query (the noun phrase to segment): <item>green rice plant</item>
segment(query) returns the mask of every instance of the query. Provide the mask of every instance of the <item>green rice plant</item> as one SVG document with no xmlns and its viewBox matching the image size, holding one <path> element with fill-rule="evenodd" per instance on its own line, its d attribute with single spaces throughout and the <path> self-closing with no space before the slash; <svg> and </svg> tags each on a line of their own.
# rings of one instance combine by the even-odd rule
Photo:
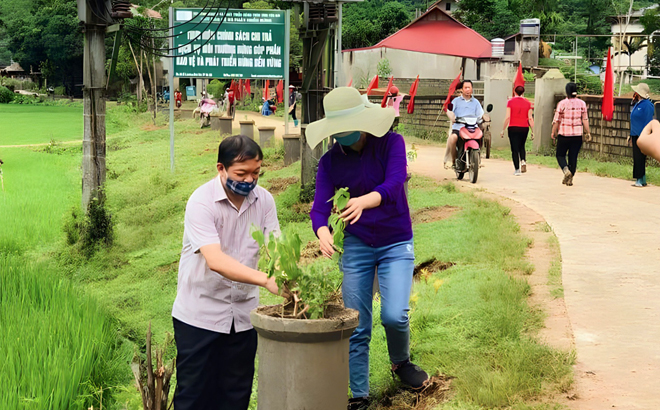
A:
<svg viewBox="0 0 660 410">
<path fill-rule="evenodd" d="M 2 149 L 4 190 L 0 190 L 0 213 L 3 217 L 0 226 L 0 254 L 7 252 L 21 253 L 35 246 L 51 244 L 60 237 L 61 220 L 65 210 L 80 204 L 80 175 L 77 168 L 80 163 L 79 157 L 72 155 L 56 155 L 33 151 L 26 149 L 14 148 L 10 149 Z"/>
<path fill-rule="evenodd" d="M 53 104 L 0 104 L 0 146 L 9 145 L 43 144 L 52 140 L 61 141 L 82 141 L 83 135 L 83 107 L 79 104 L 71 104 L 67 101 L 58 101 Z M 108 104 L 106 116 L 106 126 L 108 135 L 118 132 L 127 128 L 130 120 L 118 107 Z"/>
<path fill-rule="evenodd" d="M 83 295 L 66 280 L 56 279 L 50 270 L 42 266 L 34 266 L 15 256 L 0 256 L 0 342 L 0 384 L 4 393 L 0 396 L 0 409 L 63 409 L 86 408 L 91 405 L 98 406 L 105 396 L 105 405 L 110 403 L 110 391 L 106 388 L 116 382 L 117 358 L 114 353 L 117 341 L 115 326 L 109 317 L 92 299 Z"/>
</svg>

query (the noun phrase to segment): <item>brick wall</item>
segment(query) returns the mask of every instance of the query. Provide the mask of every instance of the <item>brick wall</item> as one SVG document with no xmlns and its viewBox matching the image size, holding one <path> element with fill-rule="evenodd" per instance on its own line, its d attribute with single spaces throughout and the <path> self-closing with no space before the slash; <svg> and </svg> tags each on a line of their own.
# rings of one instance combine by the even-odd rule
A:
<svg viewBox="0 0 660 410">
<path fill-rule="evenodd" d="M 592 142 L 583 144 L 582 150 L 596 154 L 601 154 L 601 141 L 602 143 L 602 154 L 613 159 L 622 158 L 632 158 L 632 148 L 628 146 L 626 142 L 627 138 L 630 134 L 630 118 L 631 98 L 615 97 L 614 106 L 614 117 L 612 121 L 604 121 L 602 118 L 601 108 L 602 104 L 602 96 L 580 95 L 579 98 L 585 101 L 588 111 L 589 123 L 592 136 Z M 555 99 L 557 103 L 564 97 L 556 95 Z"/>
<path fill-rule="evenodd" d="M 450 85 L 453 79 L 420 79 L 418 87 L 417 96 L 446 96 Z M 402 93 L 409 94 L 410 87 L 415 80 L 415 78 L 394 78 L 393 82 Z M 484 81 L 473 81 L 474 95 L 483 95 L 484 87 Z M 379 87 L 384 88 L 388 85 L 389 78 L 379 77 Z"/>
</svg>

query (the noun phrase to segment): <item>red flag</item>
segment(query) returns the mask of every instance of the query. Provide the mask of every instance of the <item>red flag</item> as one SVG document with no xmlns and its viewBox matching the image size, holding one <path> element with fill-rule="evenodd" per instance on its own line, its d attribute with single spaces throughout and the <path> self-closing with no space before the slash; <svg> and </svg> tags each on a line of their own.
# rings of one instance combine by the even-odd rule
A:
<svg viewBox="0 0 660 410">
<path fill-rule="evenodd" d="M 239 80 L 238 89 L 238 100 L 242 100 L 244 95 L 244 84 L 242 79 Z"/>
<path fill-rule="evenodd" d="M 413 114 L 414 112 L 414 99 L 416 95 L 418 87 L 419 81 L 419 74 L 416 79 L 412 84 L 409 92 L 410 96 L 410 100 L 408 104 L 407 110 L 408 114 Z"/>
<path fill-rule="evenodd" d="M 451 97 L 455 91 L 460 81 L 462 73 L 462 69 L 458 74 L 456 78 L 454 79 L 450 85 L 447 97 L 443 106 L 443 111 L 447 112 L 447 107 L 451 100 Z"/>
<path fill-rule="evenodd" d="M 269 98 L 269 84 L 270 84 L 269 80 L 265 80 L 264 90 L 263 92 L 263 96 L 264 100 L 268 100 Z"/>
<path fill-rule="evenodd" d="M 229 88 L 231 92 L 232 90 L 234 97 L 234 99 L 237 100 L 239 99 L 239 95 L 238 84 L 233 80 L 232 80 Z"/>
<path fill-rule="evenodd" d="M 613 119 L 614 105 L 613 101 L 614 85 L 614 80 L 613 69 L 611 59 L 611 49 L 608 50 L 605 79 L 604 84 L 603 90 L 602 111 L 602 116 L 605 121 L 612 121 Z"/>
<path fill-rule="evenodd" d="M 385 92 L 383 99 L 381 103 L 381 107 L 384 108 L 387 106 L 387 99 L 391 88 L 393 84 L 393 75 L 389 80 L 388 85 Z"/>
<path fill-rule="evenodd" d="M 247 95 L 250 95 L 251 97 L 251 90 L 250 79 L 246 80 L 245 86 Z"/>
<path fill-rule="evenodd" d="M 283 96 L 283 80 L 279 80 L 279 81 L 276 87 L 277 102 L 280 103 L 281 103 L 284 101 Z"/>
<path fill-rule="evenodd" d="M 515 89 L 519 86 L 525 87 L 525 80 L 523 75 L 521 63 L 519 63 L 519 64 L 515 80 L 513 86 L 514 91 L 513 94 L 515 97 Z"/>
<path fill-rule="evenodd" d="M 367 90 L 366 94 L 369 95 L 373 89 L 378 87 L 378 75 L 375 75 L 368 87 Z"/>
</svg>

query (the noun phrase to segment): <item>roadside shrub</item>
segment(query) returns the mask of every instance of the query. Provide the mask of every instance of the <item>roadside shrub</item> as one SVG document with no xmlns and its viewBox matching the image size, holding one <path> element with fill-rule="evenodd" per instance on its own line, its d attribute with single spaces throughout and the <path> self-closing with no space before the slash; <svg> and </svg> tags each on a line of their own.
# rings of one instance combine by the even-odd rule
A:
<svg viewBox="0 0 660 410">
<path fill-rule="evenodd" d="M 4 86 L 0 86 L 0 103 L 5 103 L 3 104 L 10 103 L 14 98 L 14 93 L 10 90 Z"/>
<path fill-rule="evenodd" d="M 31 80 L 27 80 L 23 81 L 11 78 L 4 77 L 0 79 L 0 84 L 8 88 L 13 91 L 16 90 L 27 90 L 29 91 L 36 90 L 39 88 L 37 83 L 32 82 Z"/>
<path fill-rule="evenodd" d="M 67 244 L 71 246 L 75 246 L 83 256 L 90 257 L 102 246 L 108 247 L 112 245 L 114 238 L 114 224 L 112 218 L 105 205 L 104 194 L 99 198 L 93 198 L 90 202 L 88 209 L 87 215 L 82 215 L 78 208 L 74 208 L 64 223 L 63 228 L 65 235 Z"/>
<path fill-rule="evenodd" d="M 213 79 L 208 85 L 207 84 L 206 91 L 216 99 L 222 99 L 224 95 L 224 92 L 225 82 L 221 81 L 217 79 Z"/>
<path fill-rule="evenodd" d="M 14 94 L 13 100 L 9 103 L 14 104 L 34 105 L 42 102 L 44 101 L 40 98 L 32 95 Z"/>
</svg>

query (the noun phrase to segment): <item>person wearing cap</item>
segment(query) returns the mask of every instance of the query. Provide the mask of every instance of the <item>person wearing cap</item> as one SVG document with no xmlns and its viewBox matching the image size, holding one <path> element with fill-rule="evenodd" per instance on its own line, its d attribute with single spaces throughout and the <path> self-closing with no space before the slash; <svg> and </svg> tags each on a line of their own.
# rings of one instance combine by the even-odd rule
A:
<svg viewBox="0 0 660 410">
<path fill-rule="evenodd" d="M 393 85 L 390 89 L 389 94 L 387 100 L 387 107 L 394 109 L 395 113 L 395 118 L 393 123 L 392 128 L 393 129 L 397 127 L 399 123 L 400 113 L 400 105 L 405 96 L 404 94 L 399 94 L 399 88 Z"/>
<path fill-rule="evenodd" d="M 332 208 L 331 199 L 337 189 L 347 187 L 351 197 L 341 216 L 346 223 L 344 247 L 341 264 L 344 277 L 342 291 L 345 306 L 360 311 L 359 325 L 350 338 L 349 366 L 352 397 L 349 401 L 348 410 L 366 409 L 369 403 L 369 345 L 372 329 L 372 304 L 374 279 L 377 274 L 381 297 L 381 320 L 385 329 L 393 375 L 398 375 L 402 382 L 416 389 L 424 388 L 429 375 L 410 361 L 410 333 L 408 313 L 414 266 L 414 250 L 411 218 L 404 187 L 407 171 L 405 142 L 402 136 L 389 130 L 396 114 L 393 109 L 370 103 L 354 88 L 340 87 L 328 93 L 323 102 L 326 118 L 309 124 L 306 130 L 307 142 L 312 149 L 328 137 L 334 137 L 335 143 L 320 159 L 317 173 L 315 197 L 310 215 L 314 231 L 320 240 L 320 247 L 324 256 L 331 257 L 335 252 L 332 233 L 327 225 Z"/>
<path fill-rule="evenodd" d="M 294 122 L 294 126 L 297 127 L 299 123 L 299 122 L 296 116 L 297 93 L 294 85 L 289 85 L 289 112 L 291 115 Z"/>
<path fill-rule="evenodd" d="M 531 102 L 523 96 L 525 90 L 523 86 L 517 86 L 514 91 L 515 97 L 511 98 L 507 103 L 507 108 L 503 128 L 500 135 L 503 139 L 505 130 L 507 130 L 510 143 L 514 168 L 514 175 L 519 176 L 526 171 L 526 156 L 525 145 L 530 129 L 532 130 L 531 139 L 534 140 L 533 129 L 534 124 L 533 115 L 533 110 L 531 106 Z"/>
<path fill-rule="evenodd" d="M 632 102 L 633 105 L 630 116 L 630 135 L 627 140 L 628 145 L 632 146 L 633 156 L 633 178 L 637 181 L 632 186 L 639 187 L 647 186 L 645 169 L 646 167 L 646 155 L 643 154 L 638 145 L 638 139 L 643 129 L 653 120 L 654 110 L 654 106 L 650 99 L 650 90 L 648 85 L 644 83 L 640 83 L 632 87 L 635 93 Z"/>
<path fill-rule="evenodd" d="M 554 115 L 551 138 L 556 141 L 556 156 L 558 163 L 564 174 L 562 183 L 568 186 L 573 186 L 573 178 L 577 169 L 577 158 L 583 142 L 582 133 L 586 132 L 588 142 L 592 140 L 588 120 L 586 103 L 577 97 L 577 84 L 568 82 L 565 89 L 567 97 L 558 103 Z"/>
</svg>

